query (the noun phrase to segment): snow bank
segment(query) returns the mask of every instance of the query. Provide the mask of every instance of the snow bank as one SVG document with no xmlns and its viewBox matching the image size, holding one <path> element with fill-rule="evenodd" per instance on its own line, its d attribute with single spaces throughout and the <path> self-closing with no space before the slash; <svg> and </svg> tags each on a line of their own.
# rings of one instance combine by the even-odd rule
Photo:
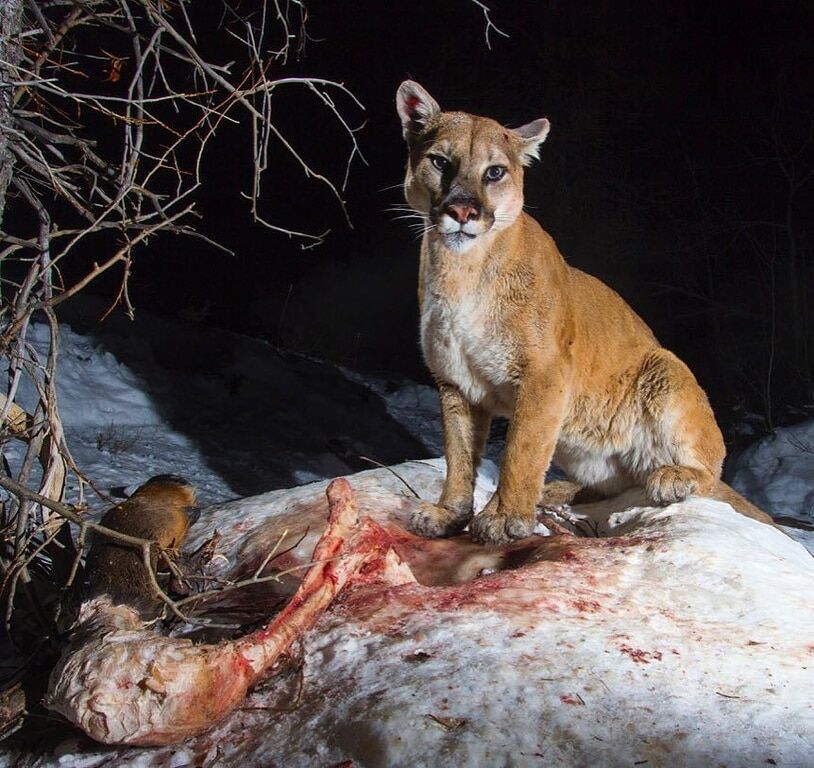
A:
<svg viewBox="0 0 814 768">
<path fill-rule="evenodd" d="M 105 351 L 86 337 L 76 334 L 65 324 L 60 329 L 60 341 L 58 359 L 57 393 L 61 416 L 66 427 L 105 427 L 111 424 L 124 425 L 159 425 L 162 421 L 139 379 L 110 353 Z M 32 322 L 27 337 L 43 363 L 47 360 L 50 346 L 49 327 L 43 324 Z M 36 405 L 35 392 L 28 377 L 21 378 L 19 405 L 31 413 Z"/>
<path fill-rule="evenodd" d="M 69 447 L 78 466 L 98 487 L 106 490 L 138 485 L 151 476 L 164 473 L 181 474 L 191 479 L 205 502 L 236 496 L 225 480 L 210 468 L 198 445 L 186 435 L 172 428 L 162 415 L 145 382 L 110 352 L 87 337 L 74 333 L 69 326 L 61 324 L 58 359 L 57 399 Z M 27 336 L 43 363 L 47 360 L 50 339 L 47 325 L 32 322 Z M 32 414 L 36 404 L 36 397 L 29 378 L 22 376 L 17 402 Z M 147 342 L 130 339 L 132 357 L 152 365 L 152 353 Z M 25 446 L 12 440 L 3 449 L 13 468 L 22 460 Z M 76 487 L 68 487 L 69 499 L 76 493 Z"/>
<path fill-rule="evenodd" d="M 754 503 L 774 516 L 789 516 L 814 524 L 814 421 L 808 421 L 790 427 L 778 428 L 775 433 L 752 445 L 737 457 L 731 476 L 731 484 Z"/>
<path fill-rule="evenodd" d="M 645 507 L 634 491 L 614 501 L 574 509 L 599 523 L 609 536 L 589 539 L 563 535 L 532 539 L 502 549 L 475 545 L 465 536 L 449 540 L 423 540 L 404 530 L 417 501 L 405 487 L 405 481 L 424 498 L 435 498 L 444 474 L 437 464 L 411 462 L 394 468 L 401 479 L 382 469 L 350 477 L 361 510 L 388 528 L 394 548 L 410 566 L 420 583 L 398 587 L 364 586 L 336 602 L 304 640 L 302 693 L 290 677 L 271 682 L 250 696 L 246 707 L 201 737 L 170 750 L 105 749 L 73 736 L 47 749 L 32 765 L 207 766 L 223 765 L 486 766 L 680 766 L 809 765 L 814 748 L 814 559 L 780 531 L 738 515 L 727 504 L 694 498 L 667 508 Z M 295 540 L 306 529 L 306 539 L 288 555 L 284 568 L 305 561 L 325 522 L 324 482 L 206 509 L 189 546 L 194 547 L 216 526 L 221 532 L 223 572 L 233 576 L 256 567 L 284 529 Z M 489 492 L 479 481 L 479 498 Z"/>
</svg>

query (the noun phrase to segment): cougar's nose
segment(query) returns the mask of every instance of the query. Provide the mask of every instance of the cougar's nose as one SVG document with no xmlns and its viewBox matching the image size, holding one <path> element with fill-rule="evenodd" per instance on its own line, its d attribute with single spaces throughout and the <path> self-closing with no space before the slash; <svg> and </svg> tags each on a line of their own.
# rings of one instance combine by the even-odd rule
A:
<svg viewBox="0 0 814 768">
<path fill-rule="evenodd" d="M 479 205 L 473 200 L 469 201 L 449 203 L 445 207 L 444 212 L 459 223 L 463 224 L 470 221 L 479 219 L 481 214 Z"/>
</svg>

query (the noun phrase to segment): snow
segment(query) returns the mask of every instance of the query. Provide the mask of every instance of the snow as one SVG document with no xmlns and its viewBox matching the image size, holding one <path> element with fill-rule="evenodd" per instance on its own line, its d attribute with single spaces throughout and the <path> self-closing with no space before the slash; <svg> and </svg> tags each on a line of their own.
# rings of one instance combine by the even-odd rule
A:
<svg viewBox="0 0 814 768">
<path fill-rule="evenodd" d="M 361 511 L 384 525 L 420 583 L 393 587 L 366 585 L 343 595 L 304 638 L 302 692 L 295 698 L 291 679 L 273 680 L 249 696 L 247 704 L 209 732 L 178 747 L 153 749 L 104 749 L 70 735 L 68 747 L 53 745 L 31 765 L 115 764 L 120 766 L 213 765 L 334 765 L 347 760 L 358 766 L 541 765 L 674 766 L 809 765 L 814 742 L 814 614 L 810 599 L 814 585 L 814 559 L 782 532 L 739 515 L 725 504 L 699 498 L 665 508 L 642 507 L 639 492 L 574 510 L 601 523 L 605 538 L 553 536 L 526 543 L 513 561 L 498 550 L 475 546 L 465 536 L 452 540 L 422 540 L 403 530 L 416 501 L 390 471 L 374 470 L 351 477 Z M 307 561 L 314 540 L 325 524 L 324 482 L 208 508 L 197 525 L 193 546 L 215 526 L 223 532 L 222 548 L 230 576 L 252 568 L 281 530 L 309 527 L 308 538 L 291 555 L 292 563 Z M 425 499 L 436 495 L 442 476 L 437 463 L 410 462 L 393 469 Z M 480 577 L 485 561 L 493 572 Z"/>
<path fill-rule="evenodd" d="M 237 495 L 223 478 L 210 470 L 198 446 L 185 435 L 172 427 L 161 415 L 144 382 L 132 370 L 99 344 L 63 325 L 60 330 L 61 342 L 58 360 L 57 396 L 67 441 L 75 461 L 86 476 L 102 489 L 131 488 L 155 474 L 173 473 L 193 478 L 204 502 Z M 49 347 L 48 326 L 33 323 L 27 335 L 42 360 L 46 359 Z M 36 402 L 30 379 L 22 377 L 18 403 L 29 412 L 33 412 Z M 24 448 L 20 443 L 11 442 L 3 449 L 13 467 L 22 459 Z"/>
<path fill-rule="evenodd" d="M 814 525 L 814 421 L 808 421 L 789 427 L 776 428 L 775 433 L 752 445 L 738 456 L 731 477 L 732 485 L 742 493 L 749 495 L 752 501 L 762 508 L 770 510 L 773 515 L 793 517 Z"/>
<path fill-rule="evenodd" d="M 135 325 L 124 321 L 95 322 L 102 309 L 91 306 L 91 311 L 75 313 L 74 326 L 88 329 L 84 335 L 63 322 L 60 342 L 58 396 L 68 442 L 77 464 L 99 489 L 107 493 L 135 487 L 154 474 L 180 474 L 194 483 L 202 505 L 340 475 L 371 466 L 361 455 L 383 463 L 430 456 L 423 443 L 389 415 L 380 399 L 368 388 L 351 382 L 332 366 L 297 355 L 284 354 L 261 341 L 236 334 L 167 321 L 141 313 Z M 28 334 L 42 360 L 47 354 L 47 328 L 33 323 Z M 19 465 L 24 448 L 13 440 L 3 448 L 13 468 Z M 20 401 L 22 407 L 33 408 L 33 394 L 24 380 Z M 89 502 L 99 510 L 106 504 L 90 494 Z"/>
<path fill-rule="evenodd" d="M 120 425 L 161 425 L 162 421 L 140 381 L 127 367 L 118 362 L 114 356 L 86 338 L 73 333 L 69 327 L 63 326 L 61 330 L 61 349 L 59 356 L 58 396 L 63 420 L 69 425 L 104 427 L 112 423 Z M 49 326 L 32 322 L 27 338 L 32 344 L 41 360 L 46 359 L 49 349 Z M 28 378 L 22 376 L 18 403 L 31 413 L 36 405 L 35 393 Z"/>
<path fill-rule="evenodd" d="M 701 498 L 663 509 L 648 508 L 634 492 L 612 503 L 573 508 L 576 516 L 600 522 L 603 539 L 575 539 L 569 559 L 542 559 L 509 571 L 484 548 L 442 541 L 428 546 L 434 555 L 413 568 L 418 575 L 443 567 L 461 587 L 422 584 L 396 594 L 364 593 L 340 603 L 304 638 L 304 693 L 291 709 L 296 686 L 278 681 L 251 696 L 247 706 L 207 735 L 171 750 L 110 750 L 70 732 L 21 754 L 10 741 L 0 746 L 0 763 L 52 766 L 330 765 L 346 759 L 359 766 L 438 765 L 659 765 L 809 765 L 814 743 L 812 703 L 814 652 L 814 559 L 782 532 L 736 515 L 728 506 Z M 219 530 L 219 574 L 232 575 L 256 567 L 286 527 L 292 538 L 311 524 L 307 537 L 288 556 L 290 565 L 307 561 L 324 516 L 324 479 L 360 469 L 359 453 L 388 463 L 442 453 L 437 397 L 430 387 L 359 379 L 235 334 L 212 333 L 200 347 L 226 346 L 232 353 L 217 370 L 167 366 L 167 348 L 185 360 L 198 330 L 150 319 L 139 335 L 116 328 L 90 335 L 62 326 L 59 396 L 69 444 L 80 467 L 105 491 L 135 486 L 154 474 L 179 473 L 194 482 L 207 509 L 191 532 L 190 550 Z M 735 461 L 731 484 L 772 514 L 812 522 L 814 422 L 783 430 L 749 449 Z M 364 513 L 403 531 L 415 501 L 405 481 L 425 499 L 437 499 L 445 470 L 443 459 L 425 459 L 382 470 L 353 474 L 351 481 L 363 501 Z M 497 467 L 487 460 L 477 480 L 476 505 L 481 508 L 496 486 Z M 35 324 L 30 336 L 42 356 L 48 336 Z M 787 530 L 814 552 L 811 531 Z M 13 466 L 22 456 L 20 444 L 3 446 Z M 496 587 L 488 602 L 472 585 Z M 557 547 L 563 536 L 540 539 L 540 547 Z"/>
<path fill-rule="evenodd" d="M 777 428 L 775 432 L 750 446 L 737 457 L 729 478 L 730 484 L 754 503 L 782 522 L 800 522 L 806 528 L 784 527 L 787 533 L 802 543 L 814 554 L 814 420 L 803 422 L 793 426 Z"/>
</svg>

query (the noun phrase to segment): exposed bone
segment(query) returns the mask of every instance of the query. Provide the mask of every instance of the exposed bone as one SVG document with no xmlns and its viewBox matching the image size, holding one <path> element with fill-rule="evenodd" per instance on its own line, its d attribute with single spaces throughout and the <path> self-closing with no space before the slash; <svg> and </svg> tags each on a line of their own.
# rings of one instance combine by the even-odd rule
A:
<svg viewBox="0 0 814 768">
<path fill-rule="evenodd" d="M 327 529 L 314 548 L 313 563 L 289 603 L 265 628 L 242 638 L 214 645 L 194 645 L 191 641 L 160 636 L 144 628 L 138 612 L 125 605 L 112 605 L 107 597 L 96 598 L 83 605 L 74 638 L 52 673 L 46 704 L 100 742 L 115 744 L 159 745 L 178 742 L 208 729 L 242 702 L 249 688 L 263 676 L 294 640 L 309 629 L 349 580 L 380 581 L 394 585 L 415 582 L 411 572 L 389 547 L 389 535 L 370 518 L 359 519 L 349 483 L 339 478 L 328 487 L 329 516 Z"/>
</svg>

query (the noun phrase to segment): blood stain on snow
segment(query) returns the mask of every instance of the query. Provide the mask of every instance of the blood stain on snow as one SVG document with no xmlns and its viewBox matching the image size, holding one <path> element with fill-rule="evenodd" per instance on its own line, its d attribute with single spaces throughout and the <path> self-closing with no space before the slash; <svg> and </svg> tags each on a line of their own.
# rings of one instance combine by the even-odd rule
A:
<svg viewBox="0 0 814 768">
<path fill-rule="evenodd" d="M 559 696 L 562 703 L 570 705 L 585 706 L 585 702 L 579 694 L 564 694 Z"/>
<path fill-rule="evenodd" d="M 587 613 L 595 613 L 601 611 L 601 604 L 595 600 L 576 599 L 569 602 L 577 611 Z"/>
<path fill-rule="evenodd" d="M 639 649 L 635 649 L 630 646 L 622 645 L 618 648 L 621 652 L 629 656 L 634 663 L 648 664 L 653 660 L 658 661 L 662 661 L 662 652 L 658 651 L 649 652 Z"/>
</svg>

